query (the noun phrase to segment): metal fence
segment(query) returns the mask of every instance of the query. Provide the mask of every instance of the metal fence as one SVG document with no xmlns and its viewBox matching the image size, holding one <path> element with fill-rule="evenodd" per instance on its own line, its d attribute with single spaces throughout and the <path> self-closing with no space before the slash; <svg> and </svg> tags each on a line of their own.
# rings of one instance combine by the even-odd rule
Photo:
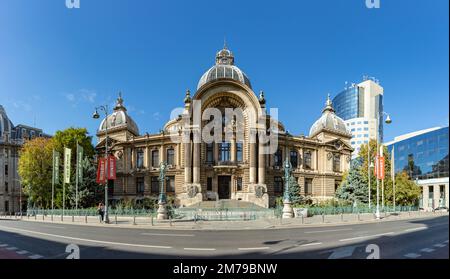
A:
<svg viewBox="0 0 450 279">
<path fill-rule="evenodd" d="M 371 213 L 376 213 L 376 207 L 374 206 L 370 208 L 368 207 L 357 207 L 349 206 L 347 207 L 308 207 L 308 216 L 318 215 L 322 215 L 322 214 L 326 215 L 345 214 Z M 418 211 L 420 207 L 416 206 L 396 206 L 394 211 L 394 208 L 390 206 L 388 207 L 386 206 L 383 208 L 380 207 L 380 212 L 385 212 L 390 213 L 395 212 L 399 212 Z"/>
<path fill-rule="evenodd" d="M 155 216 L 157 212 L 153 209 L 140 209 L 126 208 L 128 209 L 122 208 L 109 208 L 107 213 L 111 215 L 126 216 Z M 85 209 L 64 209 L 64 216 L 99 216 L 97 208 L 89 208 Z M 38 215 L 44 215 L 48 216 L 53 215 L 63 215 L 63 209 L 53 209 L 55 210 L 47 209 L 43 209 L 33 208 L 27 210 L 26 214 L 31 216 Z"/>
<path fill-rule="evenodd" d="M 250 220 L 265 219 L 276 218 L 275 211 L 274 209 L 259 209 L 257 210 L 249 208 L 250 209 L 238 208 L 179 208 L 174 210 L 174 219 L 192 220 L 197 221 L 201 220 L 208 221 L 239 221 Z"/>
</svg>

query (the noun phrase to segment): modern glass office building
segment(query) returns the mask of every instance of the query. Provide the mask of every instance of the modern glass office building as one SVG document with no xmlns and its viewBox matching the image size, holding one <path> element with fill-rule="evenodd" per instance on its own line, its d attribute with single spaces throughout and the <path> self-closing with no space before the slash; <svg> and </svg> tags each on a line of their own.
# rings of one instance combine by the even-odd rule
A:
<svg viewBox="0 0 450 279">
<path fill-rule="evenodd" d="M 350 87 L 348 87 L 334 97 L 333 101 L 335 109 L 337 115 L 344 120 L 348 128 L 352 134 L 351 146 L 354 148 L 353 157 L 357 157 L 361 145 L 366 144 L 369 140 L 378 138 L 382 143 L 383 139 L 383 88 L 374 80 L 366 78 L 364 81 L 359 84 L 354 84 Z"/>
<path fill-rule="evenodd" d="M 449 155 L 449 127 L 436 127 L 396 137 L 393 142 L 385 143 L 391 155 L 394 150 L 394 168 L 396 173 L 407 172 L 410 177 L 417 182 L 418 185 L 423 187 L 423 192 L 421 202 L 421 207 L 428 209 L 433 209 L 444 206 L 448 207 Z"/>
</svg>

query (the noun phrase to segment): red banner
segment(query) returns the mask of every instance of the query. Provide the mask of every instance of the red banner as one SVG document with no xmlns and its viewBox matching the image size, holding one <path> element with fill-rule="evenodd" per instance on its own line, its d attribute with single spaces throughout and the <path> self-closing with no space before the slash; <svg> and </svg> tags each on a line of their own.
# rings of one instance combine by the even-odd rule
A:
<svg viewBox="0 0 450 279">
<path fill-rule="evenodd" d="M 106 159 L 104 158 L 99 158 L 98 163 L 97 176 L 97 180 L 95 181 L 99 184 L 104 184 L 106 181 Z"/>
<path fill-rule="evenodd" d="M 108 180 L 115 180 L 116 178 L 116 158 L 113 156 L 109 156 L 108 159 Z"/>
<path fill-rule="evenodd" d="M 384 157 L 380 157 L 379 160 L 379 165 L 378 178 L 380 179 L 384 179 L 385 177 L 385 162 Z"/>
<path fill-rule="evenodd" d="M 374 174 L 377 178 L 378 179 L 384 179 L 385 177 L 385 158 L 377 155 L 375 163 Z"/>
</svg>

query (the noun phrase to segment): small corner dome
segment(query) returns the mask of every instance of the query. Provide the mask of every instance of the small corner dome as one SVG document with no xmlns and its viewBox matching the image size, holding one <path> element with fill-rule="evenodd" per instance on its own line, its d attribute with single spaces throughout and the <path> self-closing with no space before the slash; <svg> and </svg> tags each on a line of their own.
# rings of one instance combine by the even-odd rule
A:
<svg viewBox="0 0 450 279">
<path fill-rule="evenodd" d="M 311 126 L 309 134 L 311 138 L 324 130 L 340 134 L 351 135 L 343 119 L 337 116 L 333 108 L 329 95 L 326 102 L 326 107 L 323 109 L 322 116 Z"/>
<path fill-rule="evenodd" d="M 123 100 L 120 93 L 113 111 L 114 112 L 106 117 L 108 118 L 103 119 L 100 125 L 98 132 L 105 132 L 106 128 L 109 130 L 112 129 L 126 128 L 129 131 L 135 135 L 139 135 L 139 130 L 137 125 L 133 119 L 127 114 L 125 106 L 123 104 Z"/>
<path fill-rule="evenodd" d="M 217 52 L 215 65 L 205 72 L 198 83 L 197 90 L 207 83 L 212 82 L 216 80 L 223 79 L 232 79 L 244 84 L 252 89 L 250 81 L 246 74 L 240 69 L 234 65 L 234 56 L 232 52 L 226 48 L 226 44 L 223 49 Z"/>
</svg>

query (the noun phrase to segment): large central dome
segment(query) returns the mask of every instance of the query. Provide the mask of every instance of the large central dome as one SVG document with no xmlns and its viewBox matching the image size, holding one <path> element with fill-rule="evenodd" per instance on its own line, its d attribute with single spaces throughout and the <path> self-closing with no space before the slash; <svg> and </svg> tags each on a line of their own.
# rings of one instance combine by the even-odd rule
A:
<svg viewBox="0 0 450 279">
<path fill-rule="evenodd" d="M 216 64 L 207 71 L 203 75 L 198 83 L 197 90 L 206 84 L 216 80 L 225 79 L 232 79 L 237 81 L 251 88 L 251 84 L 250 81 L 244 72 L 234 65 L 234 58 L 233 53 L 225 47 L 216 54 Z"/>
</svg>

